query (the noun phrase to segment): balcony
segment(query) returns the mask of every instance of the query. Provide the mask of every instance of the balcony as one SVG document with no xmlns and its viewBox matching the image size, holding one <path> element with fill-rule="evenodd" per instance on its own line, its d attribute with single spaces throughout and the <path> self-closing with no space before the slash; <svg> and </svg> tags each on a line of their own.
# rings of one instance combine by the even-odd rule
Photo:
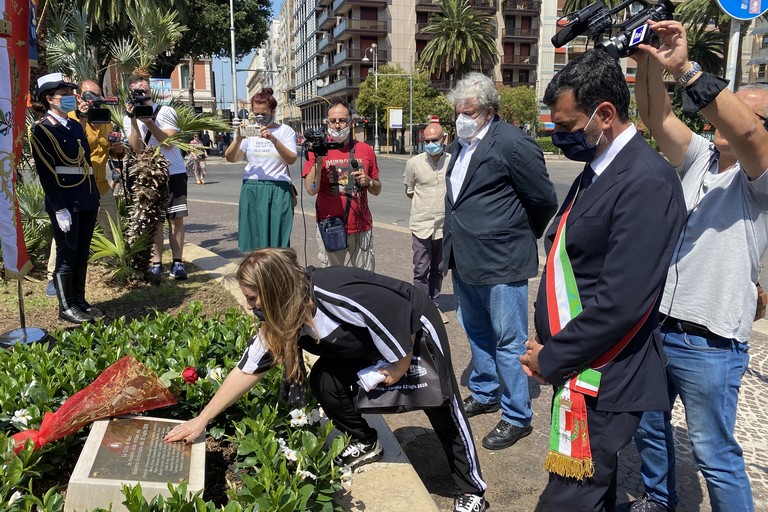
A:
<svg viewBox="0 0 768 512">
<path fill-rule="evenodd" d="M 367 49 L 353 48 L 347 48 L 338 53 L 333 59 L 333 66 L 346 66 L 355 63 L 359 63 L 366 54 Z M 386 50 L 379 49 L 377 53 L 378 65 L 384 65 L 389 60 L 388 55 L 388 51 Z M 369 53 L 368 57 L 370 60 L 371 56 Z"/>
<path fill-rule="evenodd" d="M 332 13 L 330 9 L 323 9 L 322 13 L 318 16 L 317 21 L 317 28 L 320 30 L 324 30 L 331 29 L 335 25 L 336 21 L 336 17 Z"/>
<path fill-rule="evenodd" d="M 483 12 L 491 13 L 495 13 L 497 9 L 497 0 L 469 0 L 469 5 L 475 10 Z"/>
<path fill-rule="evenodd" d="M 438 12 L 440 9 L 437 0 L 416 0 L 416 12 Z"/>
<path fill-rule="evenodd" d="M 421 30 L 428 26 L 430 22 L 419 22 L 421 23 L 416 23 L 415 28 L 415 38 L 418 40 L 428 40 L 432 37 L 430 36 L 421 34 Z"/>
<path fill-rule="evenodd" d="M 522 86 L 531 88 L 535 88 L 535 81 L 525 81 L 507 80 L 503 80 L 503 84 L 506 86 L 513 87 L 520 87 Z"/>
<path fill-rule="evenodd" d="M 501 65 L 502 69 L 510 68 L 533 69 L 537 68 L 538 59 L 538 55 L 530 55 L 526 56 L 518 55 L 504 55 L 501 61 Z"/>
<path fill-rule="evenodd" d="M 317 0 L 317 8 L 327 7 L 331 7 L 332 3 L 332 0 Z"/>
<path fill-rule="evenodd" d="M 333 0 L 333 9 L 335 14 L 338 15 L 344 14 L 351 10 L 354 6 L 375 7 L 386 8 L 388 4 L 387 0 Z"/>
<path fill-rule="evenodd" d="M 503 39 L 508 41 L 517 40 L 538 41 L 539 35 L 539 28 L 505 28 L 502 35 Z"/>
<path fill-rule="evenodd" d="M 352 19 L 344 19 L 339 25 L 334 28 L 333 34 L 335 41 L 341 41 L 349 39 L 354 35 L 373 35 L 380 34 L 385 35 L 387 31 L 387 21 Z"/>
<path fill-rule="evenodd" d="M 541 9 L 541 0 L 504 0 L 502 10 L 506 14 L 516 13 L 524 11 L 539 13 Z"/>
<path fill-rule="evenodd" d="M 333 45 L 330 43 L 333 43 L 333 38 L 330 33 L 326 33 L 318 43 L 317 48 L 317 53 L 327 53 L 333 50 Z"/>
<path fill-rule="evenodd" d="M 361 82 L 360 78 L 341 77 L 338 80 L 323 87 L 318 87 L 318 96 L 330 96 L 341 92 L 347 89 L 353 89 L 358 88 Z"/>
<path fill-rule="evenodd" d="M 330 60 L 326 60 L 318 64 L 317 73 L 320 77 L 324 76 L 328 74 L 330 70 Z"/>
</svg>

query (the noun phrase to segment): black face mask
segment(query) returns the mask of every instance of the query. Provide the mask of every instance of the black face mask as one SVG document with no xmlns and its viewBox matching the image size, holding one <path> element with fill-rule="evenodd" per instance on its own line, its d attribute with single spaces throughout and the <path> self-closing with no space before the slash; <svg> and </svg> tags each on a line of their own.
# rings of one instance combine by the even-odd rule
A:
<svg viewBox="0 0 768 512">
<path fill-rule="evenodd" d="M 252 308 L 252 312 L 257 319 L 261 322 L 264 322 L 265 319 L 263 311 L 261 308 L 255 307 L 256 308 Z"/>
</svg>

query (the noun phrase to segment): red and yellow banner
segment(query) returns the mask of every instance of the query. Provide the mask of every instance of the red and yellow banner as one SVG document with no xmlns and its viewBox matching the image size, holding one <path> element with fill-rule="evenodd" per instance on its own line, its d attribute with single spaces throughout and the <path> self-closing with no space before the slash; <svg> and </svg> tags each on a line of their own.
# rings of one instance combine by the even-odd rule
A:
<svg viewBox="0 0 768 512">
<path fill-rule="evenodd" d="M 25 133 L 25 118 L 29 85 L 29 58 L 35 52 L 30 52 L 30 41 L 34 29 L 29 0 L 0 0 L 0 244 L 6 276 L 20 278 L 26 274 L 31 268 L 23 233 L 16 191 L 16 171 L 22 152 L 22 139 Z"/>
</svg>

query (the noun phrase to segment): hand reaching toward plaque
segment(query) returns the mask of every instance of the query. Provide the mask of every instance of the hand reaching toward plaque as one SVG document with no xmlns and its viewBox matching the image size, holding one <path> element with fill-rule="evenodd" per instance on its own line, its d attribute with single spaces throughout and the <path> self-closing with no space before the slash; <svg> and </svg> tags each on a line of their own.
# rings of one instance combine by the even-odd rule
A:
<svg viewBox="0 0 768 512">
<path fill-rule="evenodd" d="M 184 423 L 178 425 L 169 431 L 164 437 L 164 442 L 173 442 L 182 441 L 186 443 L 191 443 L 198 439 L 205 431 L 208 422 L 200 416 L 198 416 Z"/>
<path fill-rule="evenodd" d="M 197 417 L 175 427 L 165 435 L 164 441 L 169 442 L 183 441 L 189 443 L 194 442 L 205 430 L 207 424 L 251 389 L 261 378 L 263 374 L 247 374 L 235 367 L 229 374 L 211 400 Z"/>
</svg>

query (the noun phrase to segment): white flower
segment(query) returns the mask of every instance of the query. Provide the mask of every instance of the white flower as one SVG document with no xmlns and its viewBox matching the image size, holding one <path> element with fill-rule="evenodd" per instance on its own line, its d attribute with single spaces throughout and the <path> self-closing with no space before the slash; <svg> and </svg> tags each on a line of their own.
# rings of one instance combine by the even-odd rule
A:
<svg viewBox="0 0 768 512">
<path fill-rule="evenodd" d="M 297 451 L 286 447 L 287 448 L 283 449 L 283 453 L 287 460 L 293 461 L 297 461 Z"/>
<path fill-rule="evenodd" d="M 215 381 L 219 382 L 222 380 L 223 376 L 223 371 L 221 367 L 216 367 L 218 368 L 209 369 L 207 374 L 209 378 L 210 378 Z"/>
<path fill-rule="evenodd" d="M 28 425 L 28 421 L 32 420 L 32 416 L 28 410 L 24 409 L 19 409 L 21 410 L 16 410 L 14 415 L 10 421 L 20 423 L 26 426 Z"/>
<path fill-rule="evenodd" d="M 301 427 L 307 425 L 308 419 L 306 413 L 303 409 L 295 409 L 290 412 L 291 420 L 290 425 L 293 427 Z"/>
<path fill-rule="evenodd" d="M 287 445 L 284 439 L 282 438 L 278 438 L 278 443 L 281 449 L 281 451 L 284 451 L 287 447 Z"/>
<path fill-rule="evenodd" d="M 21 492 L 17 490 L 17 491 L 13 493 L 13 494 L 8 501 L 9 506 L 13 505 L 18 499 L 22 497 L 22 493 Z"/>
<path fill-rule="evenodd" d="M 320 409 L 313 409 L 310 413 L 308 419 L 310 424 L 314 424 L 320 421 L 322 417 L 322 410 Z"/>
<path fill-rule="evenodd" d="M 304 470 L 300 470 L 296 473 L 304 479 L 308 478 L 312 480 L 316 480 L 317 476 L 312 473 L 308 471 Z"/>
</svg>

